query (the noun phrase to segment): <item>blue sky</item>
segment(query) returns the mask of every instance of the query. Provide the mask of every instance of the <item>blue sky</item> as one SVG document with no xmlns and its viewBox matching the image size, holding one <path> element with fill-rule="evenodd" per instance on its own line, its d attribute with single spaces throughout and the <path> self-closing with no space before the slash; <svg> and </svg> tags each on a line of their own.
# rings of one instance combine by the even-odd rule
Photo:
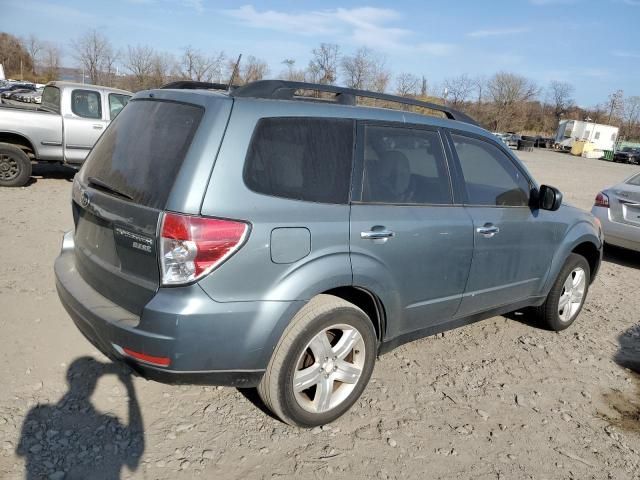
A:
<svg viewBox="0 0 640 480">
<path fill-rule="evenodd" d="M 444 78 L 461 74 L 489 76 L 500 70 L 523 74 L 543 87 L 553 80 L 567 81 L 575 85 L 575 98 L 581 106 L 590 106 L 604 101 L 609 93 L 620 87 L 627 96 L 640 94 L 640 0 L 467 0 L 395 1 L 367 0 L 356 2 L 328 0 L 321 2 L 282 0 L 267 2 L 256 1 L 172 0 L 122 0 L 100 1 L 70 0 L 0 0 L 0 29 L 22 37 L 32 33 L 43 39 L 57 42 L 63 47 L 64 65 L 73 66 L 69 42 L 88 29 L 95 28 L 106 34 L 117 48 L 124 48 L 128 44 L 144 44 L 176 54 L 187 44 L 215 54 L 221 50 L 231 57 L 241 53 L 266 59 L 274 76 L 285 68 L 281 63 L 284 58 L 294 58 L 299 68 L 307 65 L 312 48 L 322 42 L 338 43 L 346 54 L 364 45 L 386 56 L 387 64 L 395 74 L 403 71 L 426 76 L 431 86 L 439 84 Z"/>
</svg>

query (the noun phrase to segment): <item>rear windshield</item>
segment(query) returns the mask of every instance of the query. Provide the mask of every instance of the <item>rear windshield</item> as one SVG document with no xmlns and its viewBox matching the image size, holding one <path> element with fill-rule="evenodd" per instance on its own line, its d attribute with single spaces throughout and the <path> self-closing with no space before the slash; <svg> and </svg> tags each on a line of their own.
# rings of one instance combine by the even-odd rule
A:
<svg viewBox="0 0 640 480">
<path fill-rule="evenodd" d="M 154 208 L 164 209 L 175 178 L 183 162 L 204 111 L 201 107 L 182 103 L 152 100 L 133 100 L 128 104 L 111 124 L 99 140 L 89 155 L 82 170 L 83 179 L 96 178 L 121 193 L 132 198 L 134 202 Z"/>
<path fill-rule="evenodd" d="M 636 175 L 630 178 L 626 183 L 632 185 L 636 186 L 640 186 L 640 174 L 636 174 Z"/>
</svg>

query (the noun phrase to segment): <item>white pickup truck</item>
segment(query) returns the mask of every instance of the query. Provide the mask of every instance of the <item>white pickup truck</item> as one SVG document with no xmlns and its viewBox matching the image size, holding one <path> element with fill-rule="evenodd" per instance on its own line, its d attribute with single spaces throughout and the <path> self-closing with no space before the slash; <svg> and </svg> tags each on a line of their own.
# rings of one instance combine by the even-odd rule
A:
<svg viewBox="0 0 640 480">
<path fill-rule="evenodd" d="M 30 109 L 1 105 L 0 110 L 0 186 L 21 186 L 26 184 L 31 174 L 33 163 L 44 162 L 53 162 L 79 167 L 99 137 L 108 125 L 126 105 L 133 94 L 127 91 L 99 86 L 59 81 L 47 83 L 42 94 L 42 105 L 37 109 Z"/>
</svg>

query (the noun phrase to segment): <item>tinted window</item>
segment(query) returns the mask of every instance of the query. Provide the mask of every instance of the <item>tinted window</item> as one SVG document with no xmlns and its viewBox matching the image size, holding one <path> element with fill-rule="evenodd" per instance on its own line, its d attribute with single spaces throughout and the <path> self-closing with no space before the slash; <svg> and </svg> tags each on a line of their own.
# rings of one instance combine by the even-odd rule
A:
<svg viewBox="0 0 640 480">
<path fill-rule="evenodd" d="M 47 110 L 57 113 L 60 113 L 60 91 L 58 87 L 52 86 L 46 86 L 43 91 L 42 96 L 42 107 Z"/>
<path fill-rule="evenodd" d="M 498 147 L 484 141 L 456 134 L 451 134 L 460 162 L 467 192 L 469 204 L 476 205 L 509 206 L 527 206 L 529 201 L 530 186 L 527 179 L 506 154 L 501 151 Z"/>
<path fill-rule="evenodd" d="M 244 168 L 244 176 L 247 186 L 258 193 L 307 201 L 330 203 L 348 203 L 353 147 L 353 121 L 346 119 L 294 118 L 267 118 L 259 121 L 252 138 Z"/>
<path fill-rule="evenodd" d="M 178 173 L 196 130 L 203 114 L 203 109 L 197 106 L 171 102 L 157 101 L 135 100 L 110 125 L 101 137 L 89 155 L 82 170 L 82 174 L 85 181 L 90 177 L 95 177 L 119 191 L 133 198 L 134 202 L 156 208 L 164 208 L 175 178 Z"/>
<path fill-rule="evenodd" d="M 438 132 L 399 127 L 365 126 L 364 145 L 364 164 L 362 201 L 376 203 L 415 204 L 451 204 L 451 197 L 448 174 L 441 142 Z"/>
<path fill-rule="evenodd" d="M 85 118 L 98 119 L 102 119 L 100 96 L 99 92 L 88 90 L 73 90 L 71 98 L 71 104 L 72 112 L 81 117 Z"/>
<path fill-rule="evenodd" d="M 128 102 L 131 97 L 127 95 L 117 94 L 109 94 L 109 99 L 110 119 L 113 120 L 120 112 Z"/>
</svg>

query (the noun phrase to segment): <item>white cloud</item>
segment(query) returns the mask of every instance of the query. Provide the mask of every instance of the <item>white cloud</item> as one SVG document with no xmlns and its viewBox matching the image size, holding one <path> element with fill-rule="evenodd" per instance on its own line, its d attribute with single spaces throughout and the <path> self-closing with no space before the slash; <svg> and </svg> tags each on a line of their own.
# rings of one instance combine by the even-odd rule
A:
<svg viewBox="0 0 640 480">
<path fill-rule="evenodd" d="M 272 10 L 259 11 L 252 5 L 245 5 L 238 8 L 225 10 L 221 12 L 247 27 L 265 29 L 306 36 L 319 36 L 332 37 L 336 42 L 347 41 L 356 45 L 389 51 L 401 50 L 414 52 L 418 51 L 430 55 L 448 55 L 453 49 L 454 45 L 443 43 L 418 43 L 411 40 L 416 33 L 405 28 L 395 26 L 391 23 L 402 19 L 402 15 L 394 9 L 370 7 L 342 8 L 306 11 L 295 13 Z"/>
<path fill-rule="evenodd" d="M 640 52 L 620 51 L 613 51 L 612 54 L 613 55 L 617 57 L 625 58 L 629 58 L 640 59 Z"/>
<path fill-rule="evenodd" d="M 489 29 L 478 30 L 474 31 L 468 33 L 467 36 L 476 38 L 480 38 L 496 36 L 514 35 L 529 32 L 531 28 L 527 27 L 513 27 L 511 28 Z"/>
</svg>

